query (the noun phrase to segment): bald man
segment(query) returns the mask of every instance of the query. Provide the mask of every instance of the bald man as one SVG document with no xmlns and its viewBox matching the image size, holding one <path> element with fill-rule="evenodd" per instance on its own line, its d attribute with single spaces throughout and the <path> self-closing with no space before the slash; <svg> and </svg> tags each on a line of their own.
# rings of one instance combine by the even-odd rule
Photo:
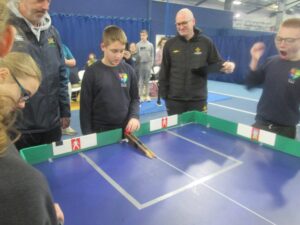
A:
<svg viewBox="0 0 300 225">
<path fill-rule="evenodd" d="M 160 93 L 166 104 L 168 115 L 179 114 L 193 110 L 205 112 L 207 111 L 207 72 L 216 72 L 229 73 L 233 72 L 235 65 L 233 62 L 224 61 L 213 43 L 208 37 L 202 34 L 200 30 L 195 27 L 196 22 L 192 12 L 189 9 L 185 8 L 178 11 L 176 15 L 176 20 L 175 24 L 178 32 L 176 36 L 166 42 L 163 52 L 163 56 L 159 78 Z"/>
</svg>

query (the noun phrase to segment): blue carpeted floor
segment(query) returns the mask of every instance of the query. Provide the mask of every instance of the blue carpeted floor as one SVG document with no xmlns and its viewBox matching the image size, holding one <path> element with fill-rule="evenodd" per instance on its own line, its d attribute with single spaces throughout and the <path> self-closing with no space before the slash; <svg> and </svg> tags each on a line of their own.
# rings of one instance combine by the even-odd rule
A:
<svg viewBox="0 0 300 225">
<path fill-rule="evenodd" d="M 156 103 L 156 99 L 153 100 L 149 102 L 145 102 L 141 103 L 140 108 L 140 115 L 142 115 L 146 114 L 159 112 L 164 111 L 166 110 L 165 103 L 162 99 L 161 101 L 162 105 L 160 106 L 159 107 Z M 211 93 L 209 93 L 208 96 L 208 102 L 213 102 L 225 100 L 230 98 L 230 97 L 222 95 Z"/>
<path fill-rule="evenodd" d="M 162 111 L 165 111 L 166 109 L 164 100 L 161 100 L 161 104 L 159 107 L 157 104 L 157 100 L 155 99 L 149 102 L 142 102 L 140 105 L 140 115 L 142 115 L 150 113 L 154 113 Z"/>
<path fill-rule="evenodd" d="M 153 100 L 149 102 L 145 102 L 141 103 L 140 108 L 141 122 L 145 122 L 150 120 L 151 119 L 159 117 L 166 116 L 166 110 L 165 103 L 162 99 L 161 101 L 162 105 L 160 106 L 159 107 L 156 103 L 156 99 Z M 79 110 L 74 110 L 72 111 L 71 122 L 71 127 L 77 131 L 78 132 L 77 134 L 72 136 L 68 135 L 63 135 L 63 139 L 68 139 L 74 136 L 80 136 L 81 134 L 79 119 Z M 230 99 L 230 97 L 222 95 L 210 93 L 208 95 L 208 102 L 213 102 L 227 100 L 225 99 Z"/>
<path fill-rule="evenodd" d="M 231 98 L 230 97 L 223 95 L 211 93 L 209 93 L 208 96 L 208 102 L 214 102 L 226 100 Z"/>
</svg>

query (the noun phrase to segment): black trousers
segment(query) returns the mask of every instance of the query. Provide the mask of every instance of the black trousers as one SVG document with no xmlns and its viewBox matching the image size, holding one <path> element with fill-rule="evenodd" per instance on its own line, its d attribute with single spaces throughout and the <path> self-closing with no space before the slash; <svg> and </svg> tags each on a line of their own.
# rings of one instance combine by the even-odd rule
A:
<svg viewBox="0 0 300 225">
<path fill-rule="evenodd" d="M 20 151 L 21 149 L 38 145 L 45 144 L 51 144 L 49 143 L 60 141 L 61 139 L 62 134 L 61 127 L 58 127 L 46 132 L 36 133 L 24 134 L 23 133 L 21 137 L 15 144 L 16 148 Z"/>
<path fill-rule="evenodd" d="M 286 126 L 277 124 L 270 122 L 265 121 L 257 120 L 252 126 L 257 128 L 272 132 L 286 137 L 295 139 L 296 137 L 296 126 Z"/>
<path fill-rule="evenodd" d="M 168 115 L 180 114 L 189 111 L 194 111 L 207 112 L 207 102 L 205 101 L 181 101 L 166 99 L 166 106 Z"/>
</svg>

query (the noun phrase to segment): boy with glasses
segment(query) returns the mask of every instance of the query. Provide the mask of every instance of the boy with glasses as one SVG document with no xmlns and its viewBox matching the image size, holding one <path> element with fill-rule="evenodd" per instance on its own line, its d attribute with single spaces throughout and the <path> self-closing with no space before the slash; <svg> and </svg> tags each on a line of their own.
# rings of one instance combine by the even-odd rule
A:
<svg viewBox="0 0 300 225">
<path fill-rule="evenodd" d="M 275 38 L 275 44 L 278 51 L 278 55 L 271 57 L 264 63 L 258 66 L 259 61 L 265 50 L 265 45 L 260 42 L 254 44 L 250 51 L 251 56 L 250 67 L 250 72 L 246 78 L 246 83 L 248 88 L 252 88 L 259 85 L 263 84 L 263 91 L 257 106 L 256 122 L 252 125 L 255 127 L 282 135 L 287 137 L 294 138 L 296 137 L 296 126 L 299 121 L 300 113 L 299 114 L 300 98 L 300 18 L 292 18 L 284 21 L 280 27 Z"/>
</svg>

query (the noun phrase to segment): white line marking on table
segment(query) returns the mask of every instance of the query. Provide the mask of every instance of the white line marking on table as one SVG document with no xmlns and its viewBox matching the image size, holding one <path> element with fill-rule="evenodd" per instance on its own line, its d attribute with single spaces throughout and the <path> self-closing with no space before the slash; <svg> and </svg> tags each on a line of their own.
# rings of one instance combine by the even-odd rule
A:
<svg viewBox="0 0 300 225">
<path fill-rule="evenodd" d="M 237 162 L 236 164 L 229 166 L 229 168 L 225 168 L 224 171 L 222 170 L 214 174 L 212 174 L 212 177 L 214 177 L 225 172 L 242 164 L 242 162 L 218 151 L 209 147 L 199 143 L 191 139 L 185 137 L 169 130 L 165 132 L 167 132 L 182 139 L 201 147 L 213 152 L 217 154 Z M 206 180 L 203 181 L 198 183 L 206 187 L 212 191 L 223 197 L 242 208 L 258 217 L 267 222 L 271 224 L 276 225 L 275 223 L 268 219 L 264 217 L 258 213 L 242 204 L 226 195 L 217 190 L 205 183 Z M 211 180 L 210 175 L 205 177 L 208 181 L 210 178 Z M 191 179 L 196 179 L 196 178 L 190 175 L 189 177 L 193 178 Z"/>
<path fill-rule="evenodd" d="M 238 96 L 225 93 L 221 92 L 209 91 L 209 93 L 212 93 L 222 95 L 231 97 L 245 100 L 256 102 L 258 102 L 258 99 L 256 99 L 245 97 Z"/>
<path fill-rule="evenodd" d="M 225 168 L 221 170 L 199 179 L 189 174 L 178 168 L 172 164 L 164 160 L 157 155 L 157 159 L 158 159 L 165 164 L 173 168 L 193 180 L 194 181 L 186 185 L 171 192 L 169 192 L 156 198 L 144 203 L 140 203 L 114 180 L 103 170 L 90 158 L 84 153 L 79 153 L 79 155 L 87 161 L 97 172 L 133 205 L 140 210 L 148 207 L 158 203 L 176 195 L 186 190 L 191 189 L 195 187 L 200 184 L 204 186 L 226 199 L 242 208 L 258 217 L 267 222 L 271 224 L 276 225 L 275 223 L 266 218 L 226 195 L 222 193 L 210 186 L 204 183 L 207 181 L 234 168 L 240 166 L 243 162 L 209 147 L 182 136 L 171 131 L 166 131 L 169 133 L 180 138 L 190 142 L 198 146 L 206 149 L 214 153 L 222 156 L 236 162 L 236 163 Z"/>
<path fill-rule="evenodd" d="M 212 103 L 211 102 L 207 104 L 223 108 L 229 109 L 235 111 L 244 113 L 252 115 L 254 115 L 255 117 L 256 113 L 255 113 L 244 110 L 238 109 L 233 107 L 225 106 L 220 104 Z"/>
<path fill-rule="evenodd" d="M 237 162 L 242 163 L 242 161 L 236 159 L 219 151 L 208 146 L 202 144 L 191 139 L 185 137 L 172 131 L 169 130 L 165 132 L 172 134 L 174 136 L 179 137 L 179 138 L 189 142 L 193 144 L 203 148 L 216 154 L 231 160 Z"/>
<path fill-rule="evenodd" d="M 124 189 L 115 181 L 104 171 L 90 158 L 85 154 L 83 153 L 79 153 L 79 155 L 87 161 L 98 173 L 120 193 L 130 202 L 137 208 L 140 209 L 142 208 L 140 203 Z"/>
</svg>

